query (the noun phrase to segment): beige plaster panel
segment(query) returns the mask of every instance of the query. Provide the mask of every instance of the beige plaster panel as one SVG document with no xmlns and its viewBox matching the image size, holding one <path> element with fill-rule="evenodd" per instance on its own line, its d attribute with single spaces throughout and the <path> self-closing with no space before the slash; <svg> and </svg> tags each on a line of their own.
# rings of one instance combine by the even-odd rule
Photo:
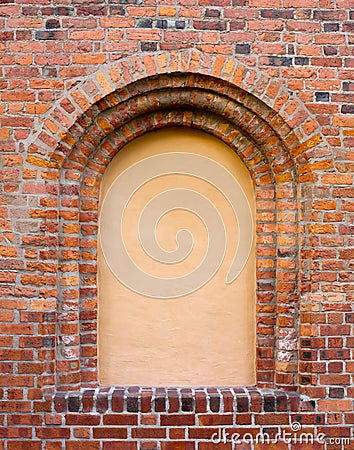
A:
<svg viewBox="0 0 354 450">
<path fill-rule="evenodd" d="M 255 244 L 253 240 L 249 257 L 240 275 L 229 285 L 225 281 L 237 247 L 238 233 L 238 223 L 233 209 L 220 191 L 206 180 L 179 173 L 160 176 L 142 185 L 130 199 L 122 219 L 122 232 L 126 248 L 133 261 L 147 273 L 160 278 L 180 277 L 196 269 L 206 254 L 208 243 L 208 232 L 202 220 L 193 212 L 177 209 L 162 216 L 156 227 L 156 234 L 159 245 L 167 251 L 176 250 L 176 233 L 181 229 L 191 230 L 194 238 L 193 249 L 185 259 L 175 264 L 162 263 L 146 255 L 140 244 L 138 226 L 139 216 L 145 205 L 160 192 L 170 189 L 186 188 L 201 193 L 213 203 L 220 214 L 226 229 L 227 244 L 223 262 L 211 280 L 192 293 L 175 298 L 153 298 L 138 293 L 122 284 L 110 268 L 103 253 L 100 240 L 98 251 L 98 273 L 99 319 L 98 334 L 99 380 L 102 385 L 177 386 L 212 386 L 251 385 L 255 383 Z M 220 140 L 203 132 L 182 128 L 170 128 L 147 134 L 126 145 L 113 160 L 107 169 L 102 182 L 100 204 L 102 209 L 103 201 L 117 177 L 136 163 L 154 155 L 177 152 L 206 156 L 224 166 L 240 184 L 249 203 L 254 217 L 254 191 L 249 173 L 237 155 Z M 115 232 L 107 237 L 114 246 Z M 107 259 L 121 257 L 110 250 L 112 254 Z M 251 226 L 248 233 L 255 234 Z M 100 227 L 100 234 L 107 230 Z"/>
</svg>

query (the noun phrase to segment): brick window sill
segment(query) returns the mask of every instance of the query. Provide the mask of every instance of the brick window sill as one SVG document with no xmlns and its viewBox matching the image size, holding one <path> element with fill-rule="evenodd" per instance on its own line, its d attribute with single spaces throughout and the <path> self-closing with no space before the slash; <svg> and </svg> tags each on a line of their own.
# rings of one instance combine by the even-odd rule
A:
<svg viewBox="0 0 354 450">
<path fill-rule="evenodd" d="M 122 387 L 101 387 L 94 389 L 84 389 L 79 392 L 68 393 L 58 392 L 53 395 L 54 411 L 58 413 L 76 412 L 87 413 L 107 413 L 111 412 L 118 413 L 252 413 L 275 412 L 297 412 L 304 406 L 299 393 L 280 390 L 251 387 L 217 388 L 172 388 Z"/>
</svg>

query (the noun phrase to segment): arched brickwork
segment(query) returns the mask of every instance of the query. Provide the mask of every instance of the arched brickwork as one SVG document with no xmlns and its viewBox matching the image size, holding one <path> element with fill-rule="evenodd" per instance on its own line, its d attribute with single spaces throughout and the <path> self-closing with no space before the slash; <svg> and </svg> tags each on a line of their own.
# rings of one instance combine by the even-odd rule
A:
<svg viewBox="0 0 354 450">
<path fill-rule="evenodd" d="M 130 57 L 104 68 L 70 90 L 65 98 L 59 100 L 43 118 L 43 126 L 29 147 L 29 154 L 40 156 L 51 157 L 53 152 L 57 155 L 60 151 L 64 154 L 55 158 L 59 163 L 64 161 L 66 155 L 70 150 L 76 139 L 75 135 L 78 131 L 74 124 L 80 125 L 84 117 L 88 120 L 99 112 L 94 105 L 100 100 L 112 93 L 123 89 L 128 85 L 142 78 L 176 72 L 209 75 L 216 78 L 215 84 L 222 80 L 228 82 L 230 86 L 241 88 L 240 97 L 243 101 L 243 105 L 257 113 L 259 107 L 266 105 L 273 110 L 276 117 L 271 125 L 275 127 L 299 166 L 303 163 L 299 157 L 322 141 L 319 131 L 319 127 L 300 101 L 287 92 L 283 85 L 257 69 L 244 66 L 231 58 L 215 55 L 205 55 L 195 50 L 186 50 L 179 52 L 173 52 Z M 294 143 L 294 134 L 297 139 Z M 33 158 L 29 161 L 36 162 Z M 281 121 L 283 126 L 279 126 Z"/>
<path fill-rule="evenodd" d="M 96 277 L 97 211 L 100 180 L 108 164 L 120 148 L 139 135 L 160 127 L 181 126 L 198 128 L 219 137 L 238 153 L 248 168 L 254 181 L 257 203 L 257 356 L 258 386 L 277 386 L 295 389 L 297 381 L 297 307 L 299 299 L 298 269 L 299 265 L 300 222 L 306 219 L 298 185 L 311 180 L 312 172 L 308 160 L 312 150 L 321 140 L 316 124 L 297 100 L 292 98 L 281 86 L 262 73 L 236 64 L 233 60 L 218 56 L 203 56 L 197 52 L 188 52 L 129 58 L 96 74 L 73 90 L 53 108 L 44 121 L 42 130 L 28 149 L 28 162 L 44 168 L 43 175 L 59 208 L 59 219 L 51 225 L 48 217 L 45 233 L 58 248 L 53 260 L 59 259 L 58 273 L 57 360 L 55 374 L 43 378 L 43 385 L 65 390 L 97 385 L 96 360 Z"/>
</svg>

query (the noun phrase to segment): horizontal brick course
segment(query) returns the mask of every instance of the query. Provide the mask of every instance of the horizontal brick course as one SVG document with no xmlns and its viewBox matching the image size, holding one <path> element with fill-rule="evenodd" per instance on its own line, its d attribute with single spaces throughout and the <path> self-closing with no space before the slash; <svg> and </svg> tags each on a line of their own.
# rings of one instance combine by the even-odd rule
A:
<svg viewBox="0 0 354 450">
<path fill-rule="evenodd" d="M 210 432 L 222 428 L 253 432 L 288 427 L 295 420 L 329 436 L 348 436 L 353 419 L 353 337 L 353 223 L 354 67 L 351 52 L 354 14 L 350 0 L 339 0 L 334 4 L 312 0 L 291 1 L 247 0 L 184 0 L 176 4 L 130 0 L 107 2 L 95 1 L 89 4 L 69 1 L 64 5 L 16 2 L 0 4 L 0 43 L 2 75 L 0 82 L 0 229 L 0 310 L 0 411 L 8 416 L 0 418 L 1 450 L 43 449 L 54 450 L 90 448 L 94 450 L 187 449 L 206 450 L 213 447 Z M 257 387 L 192 391 L 141 389 L 129 393 L 126 389 L 97 390 L 97 338 L 96 289 L 97 203 L 101 176 L 116 151 L 136 136 L 161 126 L 192 126 L 214 134 L 238 151 L 254 179 L 257 202 Z M 299 401 L 299 393 L 310 396 Z"/>
</svg>

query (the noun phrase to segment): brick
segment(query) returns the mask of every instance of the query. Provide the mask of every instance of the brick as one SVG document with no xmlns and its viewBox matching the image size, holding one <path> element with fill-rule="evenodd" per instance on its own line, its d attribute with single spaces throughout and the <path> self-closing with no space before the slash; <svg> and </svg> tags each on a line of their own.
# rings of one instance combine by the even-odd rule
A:
<svg viewBox="0 0 354 450">
<path fill-rule="evenodd" d="M 162 415 L 160 416 L 161 426 L 179 426 L 194 425 L 195 423 L 195 418 L 194 414 L 168 414 L 166 415 Z"/>
<path fill-rule="evenodd" d="M 42 444 L 40 441 L 26 440 L 23 440 L 19 441 L 9 441 L 8 444 L 8 450 L 28 450 L 28 448 L 30 448 L 34 450 L 42 450 Z"/>
<path fill-rule="evenodd" d="M 68 439 L 70 436 L 70 429 L 68 428 L 61 428 L 48 427 L 44 428 L 38 428 L 36 431 L 36 436 L 40 439 Z"/>
<path fill-rule="evenodd" d="M 8 424 L 11 425 L 41 425 L 42 421 L 42 418 L 40 414 L 24 415 L 26 414 L 12 414 L 8 416 Z"/>
<path fill-rule="evenodd" d="M 103 418 L 103 424 L 106 425 L 137 425 L 138 421 L 138 416 L 134 414 L 105 414 Z"/>
<path fill-rule="evenodd" d="M 97 428 L 93 428 L 93 435 L 94 439 L 98 438 L 99 439 L 123 439 L 127 438 L 127 430 L 124 428 L 120 428 L 114 427 L 108 428 L 101 427 Z"/>
<path fill-rule="evenodd" d="M 104 28 L 125 28 L 134 27 L 134 20 L 129 18 L 104 18 L 100 19 L 100 25 Z"/>
<path fill-rule="evenodd" d="M 170 16 L 172 17 L 176 15 L 176 9 L 173 7 L 165 6 L 167 7 L 159 7 L 158 10 L 158 14 L 161 16 Z"/>
<path fill-rule="evenodd" d="M 66 444 L 66 450 L 86 450 L 87 448 L 87 441 L 80 441 L 77 440 L 73 441 L 68 441 Z M 100 450 L 100 441 L 97 441 L 90 439 L 89 444 L 90 446 L 90 450 Z"/>
<path fill-rule="evenodd" d="M 190 441 L 177 441 L 173 442 L 162 442 L 161 445 L 161 450 L 194 450 L 195 446 L 194 442 Z"/>
<path fill-rule="evenodd" d="M 193 25 L 196 30 L 212 30 L 225 31 L 226 29 L 226 23 L 223 21 L 195 21 L 194 20 Z"/>
<path fill-rule="evenodd" d="M 111 442 L 103 442 L 103 450 L 137 450 L 137 444 L 136 442 L 118 441 L 113 441 Z"/>
<path fill-rule="evenodd" d="M 101 177 L 109 161 L 123 142 L 156 127 L 186 124 L 215 133 L 237 147 L 253 179 L 258 203 L 257 220 L 257 387 L 277 385 L 291 391 L 295 388 L 297 335 L 300 343 L 300 390 L 311 398 L 301 403 L 301 423 L 316 427 L 325 423 L 328 436 L 348 433 L 343 420 L 352 421 L 353 325 L 352 308 L 353 213 L 354 79 L 351 53 L 354 14 L 350 0 L 337 0 L 336 8 L 327 0 L 304 0 L 298 5 L 292 0 L 181 0 L 178 5 L 126 0 L 78 2 L 69 6 L 39 5 L 0 2 L 0 46 L 2 73 L 0 84 L 0 139 L 2 152 L 0 180 L 0 270 L 0 358 L 1 382 L 10 388 L 0 388 L 1 412 L 14 413 L 0 418 L 1 434 L 7 440 L 0 448 L 81 449 L 146 449 L 214 448 L 209 433 L 231 423 L 233 408 L 237 408 L 236 422 L 241 429 L 259 422 L 272 429 L 298 413 L 298 398 L 240 388 L 229 395 L 204 388 L 195 393 L 167 390 L 168 396 L 152 390 L 132 393 L 125 400 L 124 390 L 115 389 L 110 401 L 105 390 L 94 396 L 97 379 L 97 288 L 96 284 L 97 206 Z M 53 414 L 50 401 L 42 401 L 42 387 L 45 392 L 71 391 L 69 400 L 56 394 Z M 99 140 L 126 119 L 129 123 L 121 133 L 112 133 L 100 149 Z M 27 436 L 32 414 L 35 424 L 32 442 Z M 117 104 L 133 94 L 137 96 L 118 111 Z M 126 440 L 128 425 L 136 435 L 133 442 Z M 251 137 L 251 146 L 240 137 L 239 129 Z M 92 393 L 84 392 L 82 401 L 78 394 L 82 386 L 89 386 Z M 157 78 L 156 71 L 169 72 L 168 77 Z M 68 408 L 66 428 L 61 423 Z M 300 305 L 300 314 L 293 313 L 296 304 Z M 59 324 L 55 324 L 60 299 Z M 203 89 L 209 91 L 203 103 Z M 275 349 L 275 337 L 282 348 Z M 58 197 L 59 180 L 63 187 Z M 185 71 L 198 74 L 187 77 Z M 59 257 L 61 274 L 57 275 Z M 90 130 L 83 139 L 82 131 Z M 227 120 L 219 120 L 227 112 Z"/>
<path fill-rule="evenodd" d="M 100 421 L 100 416 L 98 415 L 77 414 L 70 414 L 68 415 L 67 415 L 65 420 L 67 425 L 82 425 L 86 426 L 99 425 Z"/>
<path fill-rule="evenodd" d="M 162 428 L 154 427 L 153 428 L 145 427 L 135 428 L 133 427 L 131 431 L 132 438 L 146 439 L 157 438 L 166 438 L 166 429 Z"/>
<path fill-rule="evenodd" d="M 26 334 L 28 335 L 33 334 L 33 324 L 2 324 L 0 330 L 0 334 L 22 334 L 20 335 Z"/>
<path fill-rule="evenodd" d="M 102 40 L 104 36 L 104 30 L 87 30 L 83 31 L 74 31 L 70 33 L 70 38 L 74 40 Z"/>
<path fill-rule="evenodd" d="M 73 55 L 73 63 L 76 64 L 101 64 L 105 63 L 107 57 L 103 54 L 75 54 L 77 55 Z"/>
<path fill-rule="evenodd" d="M 199 425 L 204 426 L 228 425 L 232 425 L 233 423 L 233 415 L 231 414 L 217 414 L 213 415 L 209 414 L 203 415 L 205 414 L 201 414 L 197 417 L 199 417 Z"/>
<path fill-rule="evenodd" d="M 350 400 L 334 400 L 330 399 L 332 400 L 319 400 L 318 404 L 319 406 L 319 410 L 322 411 L 329 411 L 334 412 L 339 411 L 350 411 L 352 408 L 352 401 Z"/>
</svg>

